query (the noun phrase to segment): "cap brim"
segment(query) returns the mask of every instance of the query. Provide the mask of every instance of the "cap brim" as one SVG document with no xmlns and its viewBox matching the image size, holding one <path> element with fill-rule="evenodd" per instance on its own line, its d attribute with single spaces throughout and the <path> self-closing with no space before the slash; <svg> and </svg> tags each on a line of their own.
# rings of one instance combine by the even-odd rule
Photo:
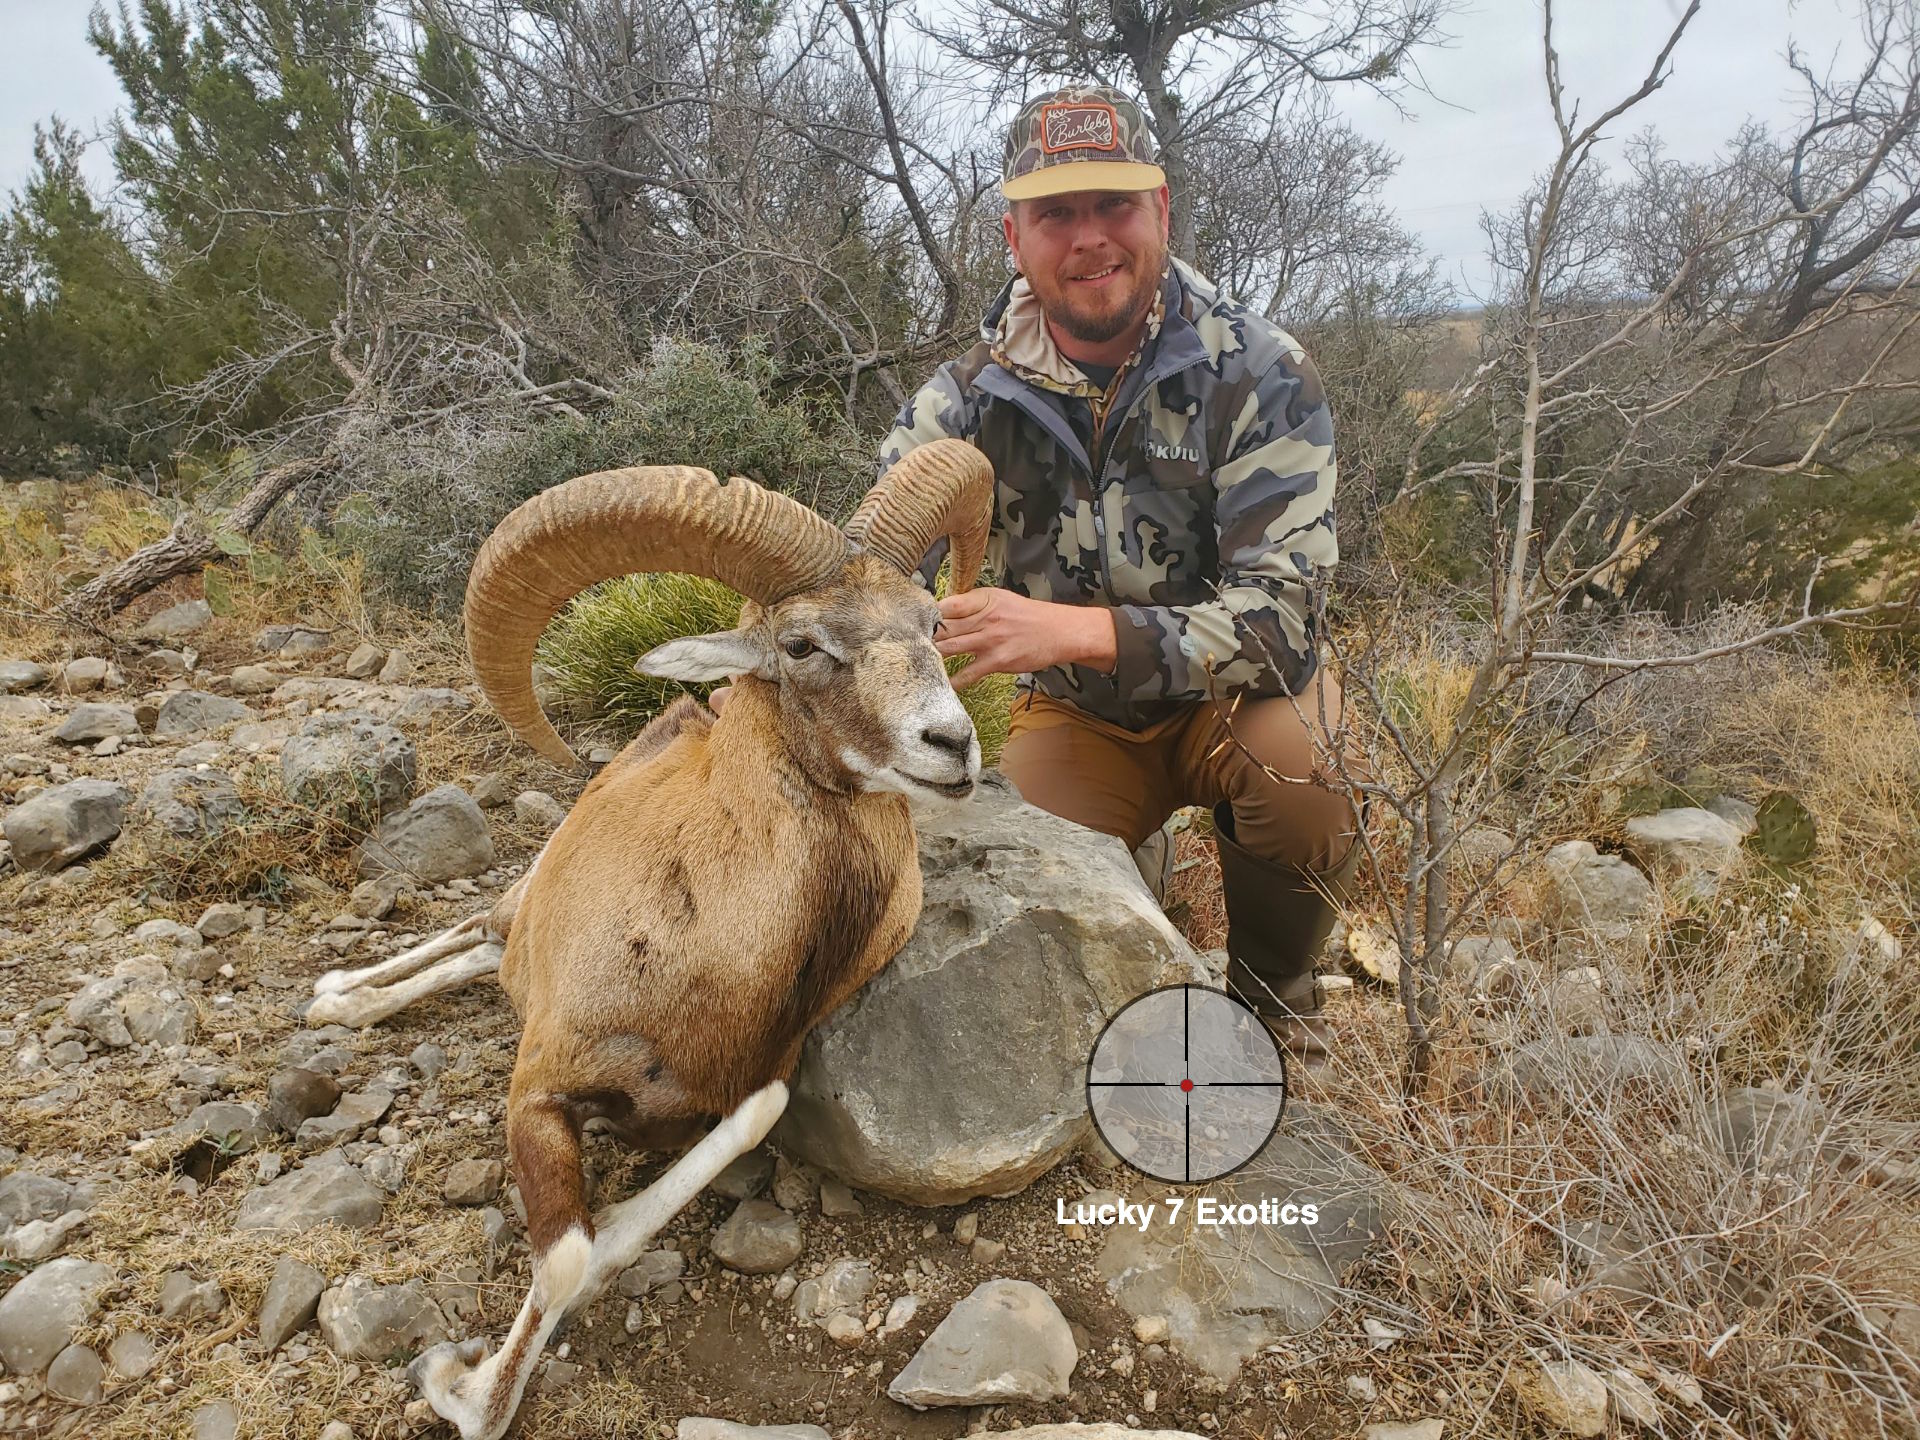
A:
<svg viewBox="0 0 1920 1440">
<path fill-rule="evenodd" d="M 1011 202 L 1085 190 L 1138 191 L 1156 189 L 1166 183 L 1164 171 L 1157 164 L 1117 161 L 1073 161 L 1040 168 L 1001 183 L 1003 197 Z"/>
</svg>

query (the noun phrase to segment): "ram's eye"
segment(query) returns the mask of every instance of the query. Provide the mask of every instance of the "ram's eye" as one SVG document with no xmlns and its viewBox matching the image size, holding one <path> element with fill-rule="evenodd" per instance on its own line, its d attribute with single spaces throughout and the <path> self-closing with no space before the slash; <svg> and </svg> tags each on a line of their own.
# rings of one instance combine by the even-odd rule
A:
<svg viewBox="0 0 1920 1440">
<path fill-rule="evenodd" d="M 809 641 L 803 638 L 796 638 L 785 642 L 784 647 L 785 652 L 790 658 L 801 659 L 813 653 L 816 647 Z"/>
</svg>

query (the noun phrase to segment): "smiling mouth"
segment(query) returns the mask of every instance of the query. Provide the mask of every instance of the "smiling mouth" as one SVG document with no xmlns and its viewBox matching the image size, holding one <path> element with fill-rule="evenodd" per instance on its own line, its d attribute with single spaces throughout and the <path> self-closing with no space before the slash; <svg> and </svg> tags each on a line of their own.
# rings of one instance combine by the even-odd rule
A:
<svg viewBox="0 0 1920 1440">
<path fill-rule="evenodd" d="M 1105 269 L 1091 274 L 1072 277 L 1077 283 L 1098 283 L 1121 272 L 1123 266 L 1116 264 Z"/>
</svg>

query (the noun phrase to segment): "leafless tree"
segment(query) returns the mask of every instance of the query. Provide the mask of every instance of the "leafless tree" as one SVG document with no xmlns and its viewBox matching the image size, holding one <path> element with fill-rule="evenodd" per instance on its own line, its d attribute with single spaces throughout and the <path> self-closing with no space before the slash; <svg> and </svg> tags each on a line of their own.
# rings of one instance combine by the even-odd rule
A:
<svg viewBox="0 0 1920 1440">
<path fill-rule="evenodd" d="M 1450 0 L 1239 0 L 1197 5 L 1178 0 L 991 0 L 965 23 L 928 27 L 946 48 L 1016 87 L 1094 80 L 1141 96 L 1159 145 L 1174 205 L 1172 248 L 1190 262 L 1198 255 L 1199 147 L 1250 134 L 1253 120 L 1268 121 L 1289 97 L 1297 104 L 1310 87 L 1360 84 L 1388 94 L 1409 80 L 1417 47 L 1439 39 Z"/>
<path fill-rule="evenodd" d="M 1384 749 L 1368 789 L 1398 822 L 1391 845 L 1369 836 L 1370 863 L 1394 902 L 1410 1048 L 1409 1090 L 1423 1084 L 1431 1054 L 1431 990 L 1467 899 L 1452 883 L 1457 837 L 1487 814 L 1512 763 L 1519 718 L 1585 675 L 1606 682 L 1655 668 L 1694 665 L 1821 627 L 1883 625 L 1916 614 L 1920 593 L 1816 606 L 1817 562 L 1794 614 L 1685 653 L 1647 654 L 1569 642 L 1585 599 L 1609 592 L 1640 558 L 1683 544 L 1710 498 L 1747 476 L 1810 477 L 1843 454 L 1906 436 L 1920 419 L 1911 340 L 1920 315 L 1920 258 L 1909 244 L 1906 202 L 1887 198 L 1869 216 L 1858 209 L 1864 194 L 1896 190 L 1916 109 L 1916 34 L 1903 6 L 1874 7 L 1867 21 L 1874 59 L 1837 114 L 1830 85 L 1810 81 L 1812 119 L 1787 149 L 1781 189 L 1770 192 L 1752 158 L 1773 152 L 1751 131 L 1738 139 L 1725 165 L 1690 171 L 1665 163 L 1650 143 L 1634 147 L 1625 181 L 1609 181 L 1594 156 L 1610 129 L 1668 80 L 1670 60 L 1700 6 L 1695 0 L 1678 19 L 1637 89 L 1586 122 L 1562 85 L 1550 3 L 1545 10 L 1544 62 L 1558 155 L 1516 214 L 1489 219 L 1489 240 L 1511 287 L 1488 318 L 1485 360 L 1431 416 L 1408 450 L 1397 508 L 1451 493 L 1477 497 L 1494 539 L 1479 608 L 1485 625 L 1461 636 L 1465 682 L 1417 728 L 1377 656 L 1351 641 L 1332 645 L 1346 688 L 1368 695 Z M 1893 106 L 1864 119 L 1866 94 Z M 1647 218 L 1656 204 L 1676 218 L 1668 225 Z"/>
</svg>

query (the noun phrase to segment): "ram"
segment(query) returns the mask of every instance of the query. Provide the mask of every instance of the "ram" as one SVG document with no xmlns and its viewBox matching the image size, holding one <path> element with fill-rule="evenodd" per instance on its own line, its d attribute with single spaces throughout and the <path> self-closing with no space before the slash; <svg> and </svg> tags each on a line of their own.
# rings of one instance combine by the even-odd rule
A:
<svg viewBox="0 0 1920 1440">
<path fill-rule="evenodd" d="M 979 744 L 932 640 L 939 611 L 910 575 L 938 537 L 952 539 L 956 588 L 977 573 L 991 516 L 992 468 L 971 446 L 945 440 L 915 449 L 869 493 L 843 532 L 801 504 L 749 482 L 682 467 L 619 470 L 578 478 L 535 497 L 505 519 L 476 556 L 464 610 L 471 657 L 484 693 L 515 733 L 556 763 L 576 763 L 534 698 L 530 667 L 541 630 L 573 595 L 614 574 L 670 570 L 715 577 L 748 597 L 737 630 L 671 641 L 640 658 L 643 672 L 692 682 L 739 677 L 722 716 L 684 697 L 666 710 L 593 779 L 523 878 L 493 910 L 380 967 L 323 977 L 310 1019 L 369 1020 L 496 968 L 523 1026 L 507 1102 L 507 1142 L 534 1256 L 531 1289 L 501 1348 L 489 1358 L 480 1340 L 435 1347 L 414 1363 L 423 1395 L 468 1440 L 489 1440 L 505 1431 L 553 1326 L 635 1260 L 664 1223 L 778 1120 L 804 1035 L 890 960 L 916 925 L 922 896 L 909 799 L 943 803 L 968 797 L 979 775 Z M 724 1117 L 651 1186 L 594 1218 L 586 1209 L 579 1136 L 590 1119 L 641 1148 L 678 1148 L 714 1116 Z"/>
</svg>

